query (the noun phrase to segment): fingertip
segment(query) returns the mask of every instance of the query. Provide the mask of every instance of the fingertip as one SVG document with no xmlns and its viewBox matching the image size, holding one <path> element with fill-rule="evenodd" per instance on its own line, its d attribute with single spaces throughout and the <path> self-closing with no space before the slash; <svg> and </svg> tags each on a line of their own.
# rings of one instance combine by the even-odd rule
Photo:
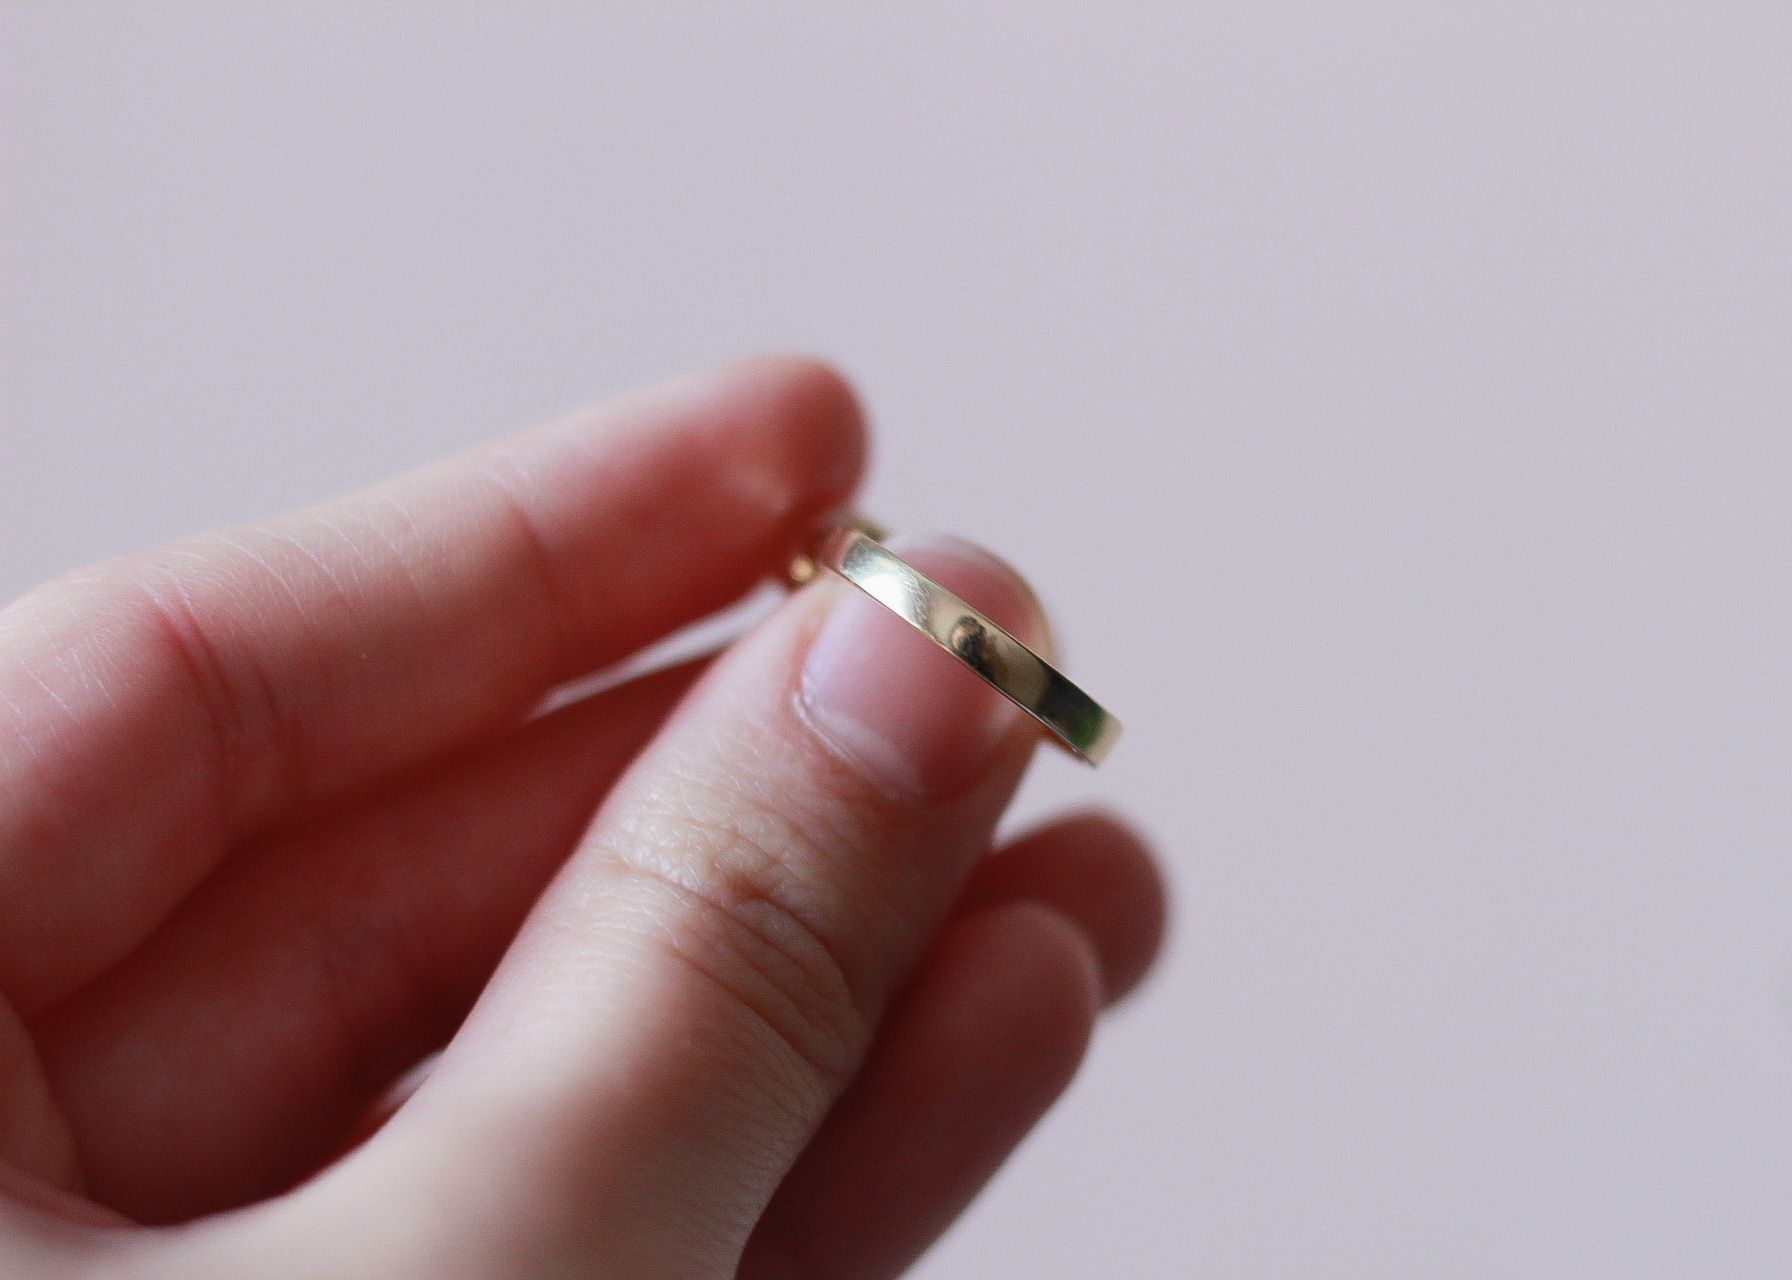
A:
<svg viewBox="0 0 1792 1280">
<path fill-rule="evenodd" d="M 1090 931 L 1103 958 L 1104 980 L 1110 1005 L 1131 992 L 1143 981 L 1163 948 L 1169 920 L 1169 891 L 1158 859 L 1150 843 L 1125 820 L 1107 811 L 1093 810 L 1067 817 L 1058 828 L 1058 839 L 1081 848 L 1084 866 L 1098 871 L 1111 888 L 1114 911 L 1090 914 Z"/>
<path fill-rule="evenodd" d="M 1035 1052 L 1028 1055 L 1038 1076 L 1043 1099 L 1049 1101 L 1068 1084 L 1084 1054 L 1103 1003 L 1104 983 L 1102 964 L 1093 941 L 1070 915 L 1050 904 L 1036 900 L 1018 900 L 994 906 L 958 922 L 954 931 L 958 944 L 977 957 L 983 988 L 996 996 L 1023 995 L 1019 1034 Z"/>
<path fill-rule="evenodd" d="M 780 435 L 786 457 L 820 495 L 840 501 L 852 492 L 863 475 L 868 455 L 868 434 L 864 410 L 850 381 L 831 364 L 809 355 L 767 354 L 727 365 L 710 375 L 729 397 L 752 406 L 751 419 L 771 424 Z"/>
<path fill-rule="evenodd" d="M 1167 886 L 1150 845 L 1122 819 L 1104 811 L 1087 811 L 1058 819 L 1017 839 L 984 861 L 968 884 L 959 909 L 977 911 L 997 902 L 1026 899 L 1051 905 L 1076 922 L 1099 956 L 1105 1004 L 1112 1004 L 1130 994 L 1144 979 L 1161 951 L 1168 926 L 1169 898 Z"/>
</svg>

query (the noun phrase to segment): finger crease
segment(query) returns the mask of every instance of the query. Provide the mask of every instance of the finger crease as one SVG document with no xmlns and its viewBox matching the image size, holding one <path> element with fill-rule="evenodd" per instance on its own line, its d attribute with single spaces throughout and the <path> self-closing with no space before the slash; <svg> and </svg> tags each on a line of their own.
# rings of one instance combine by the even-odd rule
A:
<svg viewBox="0 0 1792 1280">
<path fill-rule="evenodd" d="M 617 857 L 617 862 L 627 873 L 673 895 L 687 910 L 664 924 L 665 937 L 675 955 L 721 989 L 778 1037 L 832 1094 L 841 1085 L 868 1035 L 869 1026 L 838 958 L 813 927 L 774 897 L 716 869 L 693 884 L 647 859 Z M 692 937 L 690 927 L 680 927 L 692 911 L 720 922 L 722 928 Z M 735 960 L 742 973 L 731 974 L 708 953 L 707 942 L 720 943 L 722 961 Z M 713 887 L 725 881 L 730 888 Z"/>
<path fill-rule="evenodd" d="M 528 507 L 512 486 L 519 482 L 527 482 L 527 477 L 512 457 L 500 452 L 484 470 L 492 491 L 507 509 L 518 535 L 553 635 L 554 671 L 557 676 L 567 674 L 572 667 L 573 639 L 578 630 L 565 593 L 559 589 L 554 557 L 545 536 Z"/>
</svg>

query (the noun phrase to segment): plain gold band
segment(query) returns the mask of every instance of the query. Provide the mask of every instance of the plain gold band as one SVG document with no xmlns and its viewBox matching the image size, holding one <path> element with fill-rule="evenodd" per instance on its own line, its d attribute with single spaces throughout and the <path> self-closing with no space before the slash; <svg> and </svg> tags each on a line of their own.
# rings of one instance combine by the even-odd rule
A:
<svg viewBox="0 0 1792 1280">
<path fill-rule="evenodd" d="M 1105 759 L 1121 732 L 1120 722 L 1031 649 L 978 610 L 925 576 L 860 528 L 839 525 L 819 533 L 806 554 L 814 564 L 829 569 L 881 603 L 955 657 L 1044 726 L 1059 745 L 1093 766 Z"/>
</svg>

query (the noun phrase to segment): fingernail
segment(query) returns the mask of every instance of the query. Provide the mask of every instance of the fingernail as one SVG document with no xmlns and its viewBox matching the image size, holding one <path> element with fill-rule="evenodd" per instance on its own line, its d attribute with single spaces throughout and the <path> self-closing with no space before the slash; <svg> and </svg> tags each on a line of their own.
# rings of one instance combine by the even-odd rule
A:
<svg viewBox="0 0 1792 1280">
<path fill-rule="evenodd" d="M 996 747 L 1022 713 L 964 665 L 886 607 L 845 583 L 835 582 L 835 601 L 806 658 L 799 693 L 810 723 L 837 753 L 878 785 L 925 801 L 945 800 L 963 790 L 990 766 Z M 974 544 L 942 535 L 895 539 L 889 545 L 911 565 L 962 598 L 1034 648 L 1044 650 L 1049 638 L 1042 612 L 1027 585 L 1012 569 Z"/>
</svg>

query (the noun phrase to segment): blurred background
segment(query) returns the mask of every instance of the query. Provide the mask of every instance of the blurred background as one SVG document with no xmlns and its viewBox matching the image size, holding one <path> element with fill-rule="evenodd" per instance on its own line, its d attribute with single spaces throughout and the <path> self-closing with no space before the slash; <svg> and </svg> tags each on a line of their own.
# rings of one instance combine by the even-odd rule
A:
<svg viewBox="0 0 1792 1280">
<path fill-rule="evenodd" d="M 1042 759 L 1017 820 L 1092 798 L 1133 812 L 1166 849 L 1178 902 L 1175 938 L 1156 981 L 1113 1018 L 1072 1093 L 917 1274 L 947 1278 L 1792 1275 L 1792 78 L 1786 10 L 1272 5 L 172 4 L 0 8 L 0 596 L 92 557 L 339 493 L 501 430 L 682 370 L 772 348 L 824 354 L 857 380 L 879 431 L 868 509 L 892 525 L 975 536 L 1022 566 L 1054 610 L 1069 671 L 1127 719 L 1129 736 L 1099 775 Z"/>
</svg>

